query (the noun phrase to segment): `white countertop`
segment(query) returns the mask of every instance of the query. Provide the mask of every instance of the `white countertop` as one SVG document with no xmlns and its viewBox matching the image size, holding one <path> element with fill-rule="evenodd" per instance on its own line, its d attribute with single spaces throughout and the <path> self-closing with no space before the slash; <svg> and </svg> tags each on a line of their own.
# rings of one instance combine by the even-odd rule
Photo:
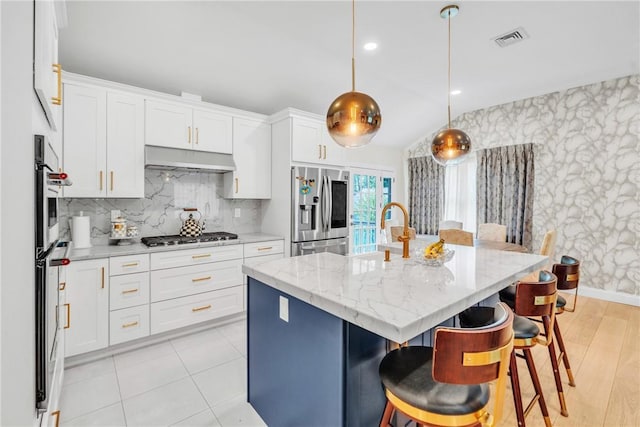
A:
<svg viewBox="0 0 640 427">
<path fill-rule="evenodd" d="M 544 266 L 547 260 L 545 256 L 462 246 L 453 246 L 456 252 L 452 260 L 446 263 L 444 267 L 428 267 L 415 258 L 405 260 L 394 254 L 389 262 L 383 262 L 384 254 L 380 252 L 349 257 L 326 253 L 279 259 L 255 265 L 243 265 L 244 273 L 272 287 L 347 321 L 395 342 L 404 342 L 435 326 L 470 306 L 494 294 L 523 276 Z"/>
<path fill-rule="evenodd" d="M 120 256 L 169 251 L 192 249 L 206 247 L 230 245 L 260 242 L 272 240 L 282 240 L 284 237 L 260 233 L 248 233 L 244 234 L 238 234 L 238 239 L 225 241 L 164 246 L 148 247 L 141 243 L 135 243 L 128 245 L 98 245 L 87 248 L 74 248 L 72 243 L 67 256 L 73 261 L 103 258 L 114 256 Z"/>
</svg>

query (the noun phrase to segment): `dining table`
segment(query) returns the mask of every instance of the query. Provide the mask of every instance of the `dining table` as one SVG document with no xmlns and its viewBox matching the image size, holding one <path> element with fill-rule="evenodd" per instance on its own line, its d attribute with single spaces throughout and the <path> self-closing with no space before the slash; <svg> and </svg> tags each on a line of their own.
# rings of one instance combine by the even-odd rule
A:
<svg viewBox="0 0 640 427">
<path fill-rule="evenodd" d="M 530 253 L 529 249 L 524 246 L 515 243 L 478 239 L 474 239 L 474 247 L 479 248 L 526 253 Z M 409 241 L 410 253 L 413 257 L 417 250 L 422 250 L 430 244 L 439 240 L 439 236 L 435 235 L 426 235 L 417 235 L 416 238 Z M 384 251 L 388 249 L 393 253 L 402 254 L 402 243 L 397 241 L 387 243 L 379 243 L 377 246 L 378 251 Z M 460 245 L 454 245 L 446 244 L 446 246 L 454 249 Z"/>
</svg>

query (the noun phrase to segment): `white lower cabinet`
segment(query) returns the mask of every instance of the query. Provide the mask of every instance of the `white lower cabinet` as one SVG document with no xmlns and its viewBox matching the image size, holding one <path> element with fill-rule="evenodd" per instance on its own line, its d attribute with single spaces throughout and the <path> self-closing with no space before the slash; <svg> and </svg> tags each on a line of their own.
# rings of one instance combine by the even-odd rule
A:
<svg viewBox="0 0 640 427">
<path fill-rule="evenodd" d="M 229 287 L 238 285 L 242 283 L 242 259 L 233 260 L 210 263 L 201 265 L 182 267 L 160 270 L 151 272 L 151 280 L 153 284 L 151 291 L 151 302 L 155 302 Z"/>
<path fill-rule="evenodd" d="M 109 338 L 109 268 L 108 259 L 94 259 L 96 260 L 75 261 L 66 266 L 66 285 L 65 289 L 66 299 L 67 326 L 65 340 L 65 356 L 67 357 L 107 347 Z"/>
<path fill-rule="evenodd" d="M 110 345 L 113 345 L 132 340 L 148 336 L 150 332 L 149 321 L 149 304 L 142 305 L 110 312 Z"/>
<path fill-rule="evenodd" d="M 245 308 L 246 280 L 242 272 L 243 263 L 251 264 L 283 257 L 283 239 L 271 241 L 180 250 L 162 251 L 150 254 L 140 254 L 73 262 L 66 266 L 60 280 L 66 282 L 64 295 L 67 301 L 61 302 L 61 320 L 65 333 L 64 339 L 65 357 L 77 355 L 183 327 L 243 312 Z M 57 415 L 53 413 L 46 420 L 55 420 Z"/>
<path fill-rule="evenodd" d="M 117 310 L 136 306 L 149 303 L 150 286 L 149 285 L 149 272 L 137 273 L 110 277 L 110 310 Z"/>
<path fill-rule="evenodd" d="M 233 287 L 205 293 L 158 302 L 151 304 L 151 333 L 154 334 L 233 314 L 243 312 L 243 287 L 239 285 Z"/>
</svg>

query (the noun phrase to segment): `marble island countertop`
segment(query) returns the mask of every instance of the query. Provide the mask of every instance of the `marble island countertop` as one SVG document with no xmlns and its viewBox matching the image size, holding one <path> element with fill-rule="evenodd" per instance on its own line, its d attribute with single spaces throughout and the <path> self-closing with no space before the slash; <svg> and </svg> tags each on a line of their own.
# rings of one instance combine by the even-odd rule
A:
<svg viewBox="0 0 640 427">
<path fill-rule="evenodd" d="M 139 242 L 139 237 L 135 243 L 127 245 L 98 245 L 87 248 L 74 248 L 72 243 L 67 255 L 70 260 L 74 261 L 104 258 L 116 256 L 120 256 L 169 251 L 192 249 L 207 247 L 262 242 L 272 240 L 280 240 L 284 237 L 260 233 L 246 233 L 242 234 L 238 234 L 238 239 L 226 241 L 196 243 L 183 245 L 179 245 L 148 247 Z"/>
<path fill-rule="evenodd" d="M 545 256 L 462 246 L 455 246 L 455 256 L 442 267 L 427 267 L 417 258 L 403 259 L 397 255 L 393 255 L 390 262 L 383 262 L 384 254 L 380 252 L 350 257 L 324 253 L 288 258 L 265 262 L 255 266 L 243 265 L 243 272 L 251 277 L 340 318 L 395 342 L 404 342 L 433 327 L 470 306 L 494 294 L 523 276 L 544 266 L 547 260 Z"/>
</svg>

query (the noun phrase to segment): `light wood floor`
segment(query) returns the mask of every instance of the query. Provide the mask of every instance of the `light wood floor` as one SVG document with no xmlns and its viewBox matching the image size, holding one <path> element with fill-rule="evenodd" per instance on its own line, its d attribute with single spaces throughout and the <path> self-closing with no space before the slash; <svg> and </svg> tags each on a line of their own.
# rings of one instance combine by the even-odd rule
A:
<svg viewBox="0 0 640 427">
<path fill-rule="evenodd" d="M 558 427 L 597 426 L 617 427 L 628 426 L 640 426 L 640 307 L 636 307 L 583 297 L 579 297 L 576 311 L 572 313 L 566 312 L 557 317 L 563 336 L 577 387 L 569 387 L 566 372 L 561 364 L 561 373 L 569 417 L 560 416 L 560 407 L 547 348 L 539 346 L 533 349 L 535 362 L 553 425 Z M 518 365 L 525 407 L 533 395 L 533 389 L 524 360 L 518 359 Z M 509 385 L 505 398 L 503 418 L 499 426 L 517 426 L 511 390 Z M 544 426 L 539 406 L 535 406 L 525 421 L 528 427 Z"/>
</svg>

